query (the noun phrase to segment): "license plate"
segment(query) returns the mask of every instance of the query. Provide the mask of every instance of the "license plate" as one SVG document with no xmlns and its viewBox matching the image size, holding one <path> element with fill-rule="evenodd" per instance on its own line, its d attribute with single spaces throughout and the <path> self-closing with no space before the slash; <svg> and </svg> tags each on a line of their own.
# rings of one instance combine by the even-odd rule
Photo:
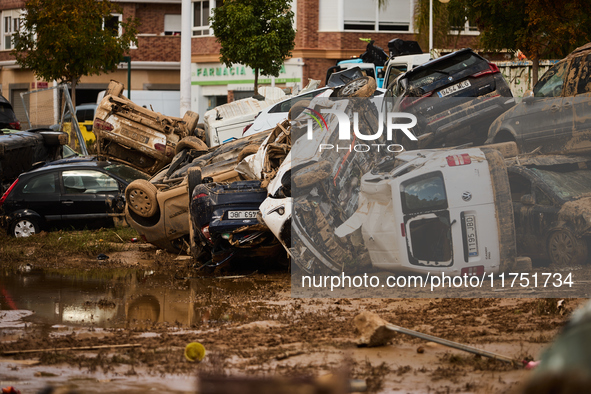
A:
<svg viewBox="0 0 591 394">
<path fill-rule="evenodd" d="M 473 215 L 466 215 L 465 218 L 466 234 L 466 238 L 468 246 L 468 253 L 470 257 L 478 256 L 478 252 L 477 239 L 476 229 L 475 216 Z"/>
<path fill-rule="evenodd" d="M 243 219 L 255 219 L 257 215 L 258 211 L 228 211 L 228 219 L 234 220 Z"/>
<path fill-rule="evenodd" d="M 467 88 L 471 86 L 470 82 L 467 80 L 465 80 L 442 90 L 438 92 L 438 96 L 440 97 L 444 97 L 459 91 Z"/>
</svg>

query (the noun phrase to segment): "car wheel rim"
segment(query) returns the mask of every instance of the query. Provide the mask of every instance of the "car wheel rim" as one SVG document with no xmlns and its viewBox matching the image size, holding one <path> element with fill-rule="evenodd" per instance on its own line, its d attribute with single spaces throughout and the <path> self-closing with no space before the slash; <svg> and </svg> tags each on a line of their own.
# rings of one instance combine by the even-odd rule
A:
<svg viewBox="0 0 591 394">
<path fill-rule="evenodd" d="M 354 93 L 367 84 L 367 80 L 365 79 L 360 79 L 360 80 L 353 82 L 347 86 L 343 87 L 342 93 L 346 95 L 349 95 Z"/>
<path fill-rule="evenodd" d="M 561 265 L 567 265 L 571 263 L 573 259 L 575 252 L 575 246 L 573 241 L 569 235 L 565 233 L 558 233 L 553 236 L 552 241 L 550 245 L 550 252 L 553 260 L 557 263 Z"/>
<path fill-rule="evenodd" d="M 148 212 L 151 208 L 151 203 L 149 198 L 146 193 L 145 193 L 140 190 L 135 190 L 130 193 L 130 202 L 136 211 L 143 213 Z"/>
<path fill-rule="evenodd" d="M 23 220 L 16 223 L 15 227 L 14 232 L 15 237 L 28 237 L 36 233 L 34 224 L 31 222 L 27 220 Z"/>
</svg>

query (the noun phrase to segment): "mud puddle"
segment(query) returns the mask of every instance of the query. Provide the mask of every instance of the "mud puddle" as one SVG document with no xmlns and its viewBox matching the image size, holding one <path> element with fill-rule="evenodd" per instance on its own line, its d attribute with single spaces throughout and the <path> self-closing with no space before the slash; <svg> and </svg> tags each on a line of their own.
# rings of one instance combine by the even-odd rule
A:
<svg viewBox="0 0 591 394">
<path fill-rule="evenodd" d="M 86 271 L 82 270 L 46 271 L 38 269 L 26 272 L 0 273 L 0 311 L 9 310 L 30 311 L 30 315 L 23 318 L 23 321 L 51 326 L 68 325 L 101 328 L 131 328 L 159 323 L 180 326 L 193 326 L 211 321 L 244 321 L 245 316 L 232 310 L 229 302 L 210 303 L 211 297 L 219 298 L 225 296 L 229 299 L 244 296 L 263 284 L 264 280 L 240 277 L 226 279 L 210 278 L 176 278 L 146 269 L 121 269 Z"/>
</svg>

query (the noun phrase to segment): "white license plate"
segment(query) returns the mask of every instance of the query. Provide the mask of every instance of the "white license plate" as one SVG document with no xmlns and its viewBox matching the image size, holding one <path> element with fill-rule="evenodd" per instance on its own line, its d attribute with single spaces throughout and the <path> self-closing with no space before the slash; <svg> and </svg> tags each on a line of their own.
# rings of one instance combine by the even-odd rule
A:
<svg viewBox="0 0 591 394">
<path fill-rule="evenodd" d="M 478 256 L 478 252 L 477 239 L 476 229 L 475 216 L 473 215 L 465 215 L 466 236 L 468 247 L 468 252 L 470 257 Z"/>
<path fill-rule="evenodd" d="M 438 92 L 438 96 L 440 97 L 444 97 L 459 91 L 467 88 L 471 86 L 470 82 L 467 80 L 465 80 L 442 90 Z"/>
<path fill-rule="evenodd" d="M 228 211 L 228 219 L 252 219 L 256 218 L 258 211 Z"/>
</svg>

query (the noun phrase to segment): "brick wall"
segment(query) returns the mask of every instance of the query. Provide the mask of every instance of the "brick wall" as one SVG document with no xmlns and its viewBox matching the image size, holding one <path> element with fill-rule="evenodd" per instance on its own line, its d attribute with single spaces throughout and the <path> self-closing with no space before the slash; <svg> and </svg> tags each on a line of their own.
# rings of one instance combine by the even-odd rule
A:
<svg viewBox="0 0 591 394">
<path fill-rule="evenodd" d="M 0 3 L 0 11 L 3 10 L 7 10 L 20 8 L 24 8 L 25 4 L 25 0 L 1 0 Z"/>
<path fill-rule="evenodd" d="M 129 51 L 132 61 L 157 61 L 176 62 L 180 61 L 180 36 L 138 36 L 138 49 L 133 49 Z"/>
<path fill-rule="evenodd" d="M 220 48 L 221 48 L 220 44 L 216 42 L 216 38 L 212 36 L 207 37 L 197 37 L 199 38 L 194 37 L 191 44 L 192 48 L 191 49 L 192 55 L 214 55 L 219 54 Z"/>
<path fill-rule="evenodd" d="M 305 58 L 304 60 L 303 75 L 302 86 L 305 86 L 308 82 L 309 78 L 316 79 L 321 81 L 321 85 L 324 85 L 326 74 L 328 68 L 335 65 L 335 61 L 330 59 L 312 58 Z"/>
<path fill-rule="evenodd" d="M 297 4 L 297 32 L 295 42 L 295 48 L 316 48 L 318 45 L 319 10 L 319 0 L 300 0 Z"/>
<path fill-rule="evenodd" d="M 132 4 L 123 7 L 127 10 L 129 8 L 134 7 L 135 11 L 135 15 L 141 22 L 139 29 L 139 34 L 162 34 L 164 31 L 164 18 L 165 14 L 181 14 L 181 4 L 158 4 L 150 3 L 148 4 Z M 127 18 L 128 15 L 124 12 L 124 18 Z"/>
</svg>

